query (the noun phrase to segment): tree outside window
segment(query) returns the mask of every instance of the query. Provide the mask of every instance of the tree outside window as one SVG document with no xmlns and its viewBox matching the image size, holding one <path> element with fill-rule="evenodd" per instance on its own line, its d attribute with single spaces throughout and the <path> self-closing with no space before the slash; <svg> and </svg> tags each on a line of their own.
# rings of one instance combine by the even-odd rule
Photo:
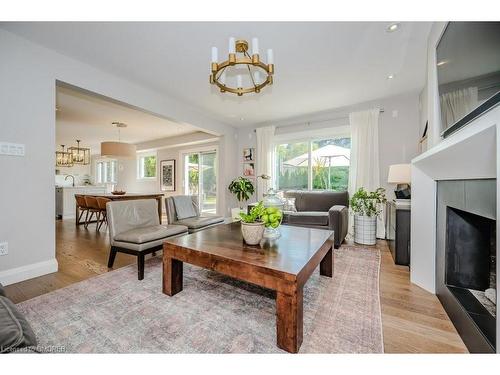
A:
<svg viewBox="0 0 500 375">
<path fill-rule="evenodd" d="M 156 155 L 147 155 L 143 156 L 140 156 L 138 160 L 138 179 L 156 178 L 156 172 L 157 168 L 156 167 L 157 159 Z"/>
</svg>

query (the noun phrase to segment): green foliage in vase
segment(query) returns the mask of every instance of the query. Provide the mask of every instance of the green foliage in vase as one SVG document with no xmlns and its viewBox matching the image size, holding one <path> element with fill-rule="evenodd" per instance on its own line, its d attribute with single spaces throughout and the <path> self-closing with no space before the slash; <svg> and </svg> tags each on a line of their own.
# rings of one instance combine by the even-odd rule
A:
<svg viewBox="0 0 500 375">
<path fill-rule="evenodd" d="M 253 183 L 248 179 L 244 177 L 238 177 L 231 182 L 228 188 L 230 192 L 234 194 L 239 202 L 247 201 L 255 191 Z"/>
<path fill-rule="evenodd" d="M 249 214 L 241 213 L 240 214 L 241 219 L 243 223 L 253 223 L 260 222 L 261 220 L 262 215 L 264 214 L 265 208 L 262 201 L 256 205 L 252 207 Z"/>
<path fill-rule="evenodd" d="M 361 186 L 350 199 L 350 207 L 355 214 L 362 216 L 366 216 L 370 217 L 379 215 L 381 211 L 379 204 L 386 202 L 385 189 L 379 188 L 372 192 L 368 192 Z"/>
</svg>

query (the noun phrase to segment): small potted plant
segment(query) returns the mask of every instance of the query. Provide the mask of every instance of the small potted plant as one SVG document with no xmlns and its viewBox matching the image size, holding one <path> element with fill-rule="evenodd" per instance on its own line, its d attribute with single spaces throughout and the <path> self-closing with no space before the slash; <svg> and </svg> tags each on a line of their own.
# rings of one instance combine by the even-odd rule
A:
<svg viewBox="0 0 500 375">
<path fill-rule="evenodd" d="M 260 202 L 251 209 L 249 215 L 242 212 L 240 213 L 241 223 L 241 229 L 243 238 L 245 242 L 249 245 L 255 245 L 259 244 L 263 236 L 265 225 L 261 219 L 265 211 L 265 207 L 264 207 L 262 202 Z"/>
<path fill-rule="evenodd" d="M 372 192 L 365 191 L 361 186 L 350 199 L 350 206 L 354 214 L 354 242 L 367 245 L 374 245 L 376 242 L 376 230 L 377 218 L 381 211 L 379 204 L 386 202 L 385 189 L 379 188 Z"/>
<path fill-rule="evenodd" d="M 238 177 L 232 181 L 228 187 L 229 191 L 234 194 L 236 198 L 240 203 L 240 208 L 234 208 L 231 210 L 233 219 L 240 219 L 239 215 L 243 210 L 242 203 L 248 200 L 254 194 L 255 190 L 253 183 L 248 179 L 244 177 Z"/>
</svg>

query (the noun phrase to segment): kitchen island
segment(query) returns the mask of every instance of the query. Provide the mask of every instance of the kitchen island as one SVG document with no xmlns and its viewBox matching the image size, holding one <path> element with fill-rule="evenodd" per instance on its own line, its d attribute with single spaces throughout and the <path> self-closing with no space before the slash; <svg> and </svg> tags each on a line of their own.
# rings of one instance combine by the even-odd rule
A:
<svg viewBox="0 0 500 375">
<path fill-rule="evenodd" d="M 75 194 L 88 195 L 98 195 L 106 193 L 106 187 L 102 186 L 88 185 L 84 185 L 80 186 L 68 186 L 60 187 L 56 186 L 55 190 L 56 208 L 56 217 L 64 219 L 71 219 L 75 218 L 76 207 Z"/>
</svg>

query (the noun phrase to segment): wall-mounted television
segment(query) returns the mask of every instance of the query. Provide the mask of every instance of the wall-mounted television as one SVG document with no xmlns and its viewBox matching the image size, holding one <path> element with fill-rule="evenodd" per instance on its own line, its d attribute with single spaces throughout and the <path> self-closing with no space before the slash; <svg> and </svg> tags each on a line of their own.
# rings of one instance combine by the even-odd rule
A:
<svg viewBox="0 0 500 375">
<path fill-rule="evenodd" d="M 441 114 L 442 136 L 446 137 L 483 113 L 496 106 L 500 101 L 500 22 L 450 22 L 444 31 L 437 46 L 436 55 L 439 97 Z"/>
</svg>

